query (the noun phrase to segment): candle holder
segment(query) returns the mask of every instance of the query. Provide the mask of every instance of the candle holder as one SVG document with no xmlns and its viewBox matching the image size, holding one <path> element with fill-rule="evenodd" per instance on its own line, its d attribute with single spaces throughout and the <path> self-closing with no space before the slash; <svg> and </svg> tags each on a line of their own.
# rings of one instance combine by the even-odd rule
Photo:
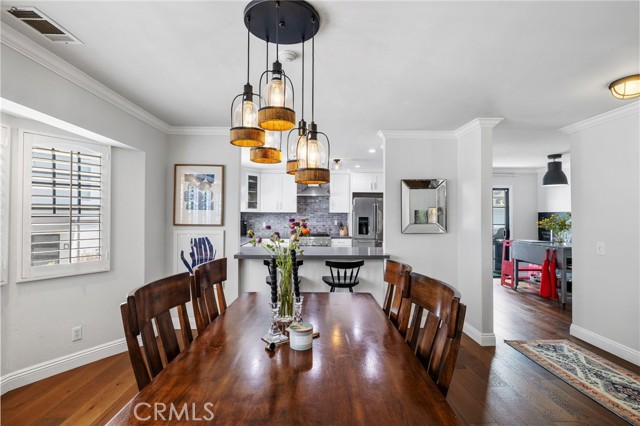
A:
<svg viewBox="0 0 640 426">
<path fill-rule="evenodd" d="M 302 306 L 304 297 L 302 296 L 295 296 L 294 299 L 294 317 L 293 321 L 298 323 L 302 322 Z"/>
<path fill-rule="evenodd" d="M 262 340 L 269 344 L 273 343 L 276 344 L 283 343 L 288 341 L 288 337 L 282 333 L 279 326 L 278 319 L 278 314 L 280 307 L 279 301 L 274 303 L 269 303 L 270 308 L 271 312 L 271 323 L 269 328 L 266 334 L 262 338 Z"/>
</svg>

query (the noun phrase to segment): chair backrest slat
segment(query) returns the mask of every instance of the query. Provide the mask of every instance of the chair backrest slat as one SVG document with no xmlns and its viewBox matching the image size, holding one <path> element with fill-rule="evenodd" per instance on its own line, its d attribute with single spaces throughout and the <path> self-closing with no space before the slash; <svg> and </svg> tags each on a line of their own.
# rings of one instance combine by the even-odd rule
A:
<svg viewBox="0 0 640 426">
<path fill-rule="evenodd" d="M 414 309 L 410 327 L 405 339 L 428 372 L 443 394 L 446 396 L 451 380 L 459 348 L 466 309 L 464 305 L 460 303 L 460 299 L 453 288 L 442 282 L 417 273 L 410 273 L 410 299 Z M 426 314 L 423 327 L 423 310 Z"/>
<path fill-rule="evenodd" d="M 186 304 L 191 300 L 190 291 L 190 277 L 189 273 L 185 273 L 165 278 L 140 287 L 130 292 L 125 303 L 121 304 L 121 311 L 124 330 L 130 357 L 139 389 L 145 386 L 170 362 L 180 353 L 180 347 L 170 314 L 171 309 L 177 308 L 181 326 L 182 349 L 188 347 L 193 340 L 189 320 L 186 314 Z M 137 336 L 141 336 L 143 344 L 143 351 L 138 344 Z"/>
<path fill-rule="evenodd" d="M 224 295 L 223 283 L 227 280 L 227 258 L 222 258 L 199 265 L 194 272 L 194 278 L 192 282 L 193 305 L 198 333 L 202 333 L 207 326 L 226 310 L 227 304 Z"/>
<path fill-rule="evenodd" d="M 410 293 L 410 274 L 412 270 L 411 266 L 391 260 L 387 260 L 385 265 L 384 280 L 387 284 L 387 288 L 383 305 L 383 310 L 404 338 L 407 331 L 411 308 Z"/>
</svg>

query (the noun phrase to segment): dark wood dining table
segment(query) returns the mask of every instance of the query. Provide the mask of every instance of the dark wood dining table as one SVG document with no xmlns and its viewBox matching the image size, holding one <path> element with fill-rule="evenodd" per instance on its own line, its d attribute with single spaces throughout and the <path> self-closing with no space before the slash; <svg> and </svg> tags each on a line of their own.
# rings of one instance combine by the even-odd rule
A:
<svg viewBox="0 0 640 426">
<path fill-rule="evenodd" d="M 461 424 L 459 419 L 373 297 L 367 293 L 304 293 L 304 320 L 310 322 L 321 335 L 313 341 L 312 350 L 294 351 L 287 345 L 277 347 L 273 352 L 266 350 L 261 338 L 269 326 L 268 293 L 243 293 L 185 350 L 143 389 L 110 421 L 108 425 L 441 425 Z"/>
</svg>

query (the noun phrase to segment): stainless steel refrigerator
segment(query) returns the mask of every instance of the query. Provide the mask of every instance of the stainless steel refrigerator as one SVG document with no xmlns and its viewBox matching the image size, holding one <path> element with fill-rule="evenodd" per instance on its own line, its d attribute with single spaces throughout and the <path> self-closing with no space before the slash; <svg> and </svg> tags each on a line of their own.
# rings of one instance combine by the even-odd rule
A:
<svg viewBox="0 0 640 426">
<path fill-rule="evenodd" d="M 382 194 L 366 194 L 354 194 L 352 211 L 353 215 L 352 231 L 353 235 L 353 247 L 382 247 L 383 237 L 383 199 Z"/>
</svg>

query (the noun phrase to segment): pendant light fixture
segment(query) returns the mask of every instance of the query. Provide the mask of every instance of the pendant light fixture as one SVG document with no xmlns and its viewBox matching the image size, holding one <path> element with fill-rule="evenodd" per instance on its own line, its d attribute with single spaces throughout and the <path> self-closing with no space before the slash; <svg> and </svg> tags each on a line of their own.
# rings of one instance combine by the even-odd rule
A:
<svg viewBox="0 0 640 426">
<path fill-rule="evenodd" d="M 277 131 L 265 130 L 265 143 L 263 146 L 251 148 L 250 153 L 250 161 L 262 164 L 274 164 L 282 162 L 282 132 Z M 266 58 L 267 67 L 269 62 L 269 47 L 267 41 Z"/>
<path fill-rule="evenodd" d="M 298 169 L 297 152 L 297 146 L 301 143 L 306 143 L 307 139 L 307 124 L 304 118 L 305 94 L 305 81 L 304 77 L 305 73 L 305 45 L 303 40 L 302 45 L 302 70 L 301 74 L 302 84 L 301 120 L 299 121 L 298 126 L 290 131 L 287 137 L 287 156 L 286 173 L 288 174 L 295 175 L 296 170 Z M 294 132 L 296 132 L 297 136 L 293 142 L 291 137 Z"/>
<path fill-rule="evenodd" d="M 330 155 L 330 143 L 328 138 L 325 133 L 318 131 L 317 125 L 314 120 L 315 88 L 315 37 L 312 37 L 312 92 L 311 96 L 312 112 L 312 120 L 308 127 L 308 133 L 306 141 L 300 140 L 297 146 L 297 157 L 298 167 L 295 173 L 295 182 L 298 184 L 325 184 L 330 182 L 330 173 L 328 163 Z M 322 136 L 321 140 L 318 136 Z"/>
<path fill-rule="evenodd" d="M 609 89 L 612 95 L 616 98 L 622 100 L 632 99 L 640 96 L 640 74 L 637 74 L 618 79 L 609 84 Z"/>
<path fill-rule="evenodd" d="M 250 17 L 245 17 L 247 24 L 247 83 L 245 84 L 243 93 L 238 95 L 233 99 L 231 107 L 231 120 L 232 126 L 230 130 L 230 144 L 242 147 L 253 147 L 265 145 L 265 131 L 258 127 L 258 108 L 252 86 L 250 82 Z"/>
<path fill-rule="evenodd" d="M 542 186 L 553 186 L 568 185 L 568 180 L 565 174 L 562 170 L 562 162 L 556 160 L 561 158 L 563 154 L 551 154 L 553 155 L 548 155 L 548 159 L 553 160 L 547 163 L 548 170 L 543 177 Z"/>
<path fill-rule="evenodd" d="M 284 71 L 278 57 L 279 53 L 280 33 L 280 28 L 286 26 L 280 19 L 280 1 L 275 1 L 276 17 L 275 23 L 276 33 L 276 58 L 271 70 L 267 70 L 261 75 L 260 82 L 261 107 L 258 112 L 258 123 L 260 127 L 266 130 L 277 131 L 284 131 L 289 130 L 295 127 L 294 95 L 293 86 L 290 80 Z M 266 84 L 264 91 L 264 99 L 262 96 L 262 90 L 263 78 Z"/>
</svg>

